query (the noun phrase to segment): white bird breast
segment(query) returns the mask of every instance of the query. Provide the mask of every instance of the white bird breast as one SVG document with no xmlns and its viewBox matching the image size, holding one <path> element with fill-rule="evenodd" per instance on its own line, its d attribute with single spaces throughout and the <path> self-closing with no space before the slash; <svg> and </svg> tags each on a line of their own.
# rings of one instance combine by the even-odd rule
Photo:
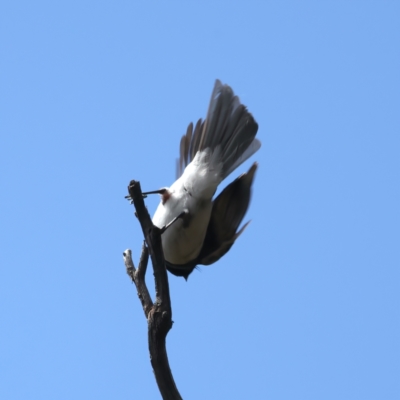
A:
<svg viewBox="0 0 400 400">
<path fill-rule="evenodd" d="M 203 244 L 211 214 L 212 204 L 211 200 L 202 200 L 196 199 L 187 193 L 180 196 L 173 192 L 165 204 L 160 203 L 153 217 L 153 223 L 160 228 L 166 225 L 186 208 L 189 212 L 188 219 L 179 219 L 162 234 L 162 242 L 165 260 L 173 264 L 185 264 L 196 259 L 200 252 Z"/>
<path fill-rule="evenodd" d="M 212 198 L 221 180 L 220 175 L 220 166 L 211 162 L 208 150 L 202 152 L 198 152 L 193 160 L 186 168 L 182 175 L 169 189 L 170 196 L 164 204 L 160 203 L 153 217 L 153 223 L 160 228 L 167 224 L 185 209 L 189 211 L 188 218 L 178 220 L 165 231 L 162 236 L 162 241 L 165 260 L 171 263 L 180 265 L 185 264 L 196 259 L 202 248 L 209 222 L 212 208 Z"/>
</svg>

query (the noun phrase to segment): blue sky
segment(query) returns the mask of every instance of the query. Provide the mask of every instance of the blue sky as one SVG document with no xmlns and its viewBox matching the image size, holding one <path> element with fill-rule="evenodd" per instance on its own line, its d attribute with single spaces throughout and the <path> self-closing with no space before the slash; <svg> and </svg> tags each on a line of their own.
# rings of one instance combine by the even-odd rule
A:
<svg viewBox="0 0 400 400">
<path fill-rule="evenodd" d="M 64 2 L 4 2 L 0 8 L 0 126 L 1 244 L 0 257 L 0 397 L 4 399 L 159 399 L 147 352 L 147 326 L 136 292 L 125 273 L 121 253 L 129 247 L 138 261 L 142 236 L 131 206 L 123 199 L 130 179 L 140 180 L 143 190 L 153 190 L 173 183 L 179 140 L 189 122 L 205 116 L 215 78 L 230 84 L 258 121 L 262 150 L 227 179 L 229 183 L 255 160 L 259 162 L 251 206 L 245 219 L 253 221 L 228 254 L 216 264 L 194 272 L 187 282 L 170 275 L 174 325 L 168 336 L 167 347 L 176 383 L 184 399 L 400 399 L 400 272 L 400 138 L 400 7 L 398 2 L 241 2 L 161 3 L 72 1 Z M 153 213 L 159 199 L 155 196 L 145 200 Z M 153 283 L 150 269 L 147 283 Z"/>
</svg>

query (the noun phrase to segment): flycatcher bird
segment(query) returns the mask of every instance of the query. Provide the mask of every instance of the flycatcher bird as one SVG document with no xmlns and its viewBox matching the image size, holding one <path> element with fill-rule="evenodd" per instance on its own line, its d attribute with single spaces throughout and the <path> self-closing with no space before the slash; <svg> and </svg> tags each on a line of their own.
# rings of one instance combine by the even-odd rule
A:
<svg viewBox="0 0 400 400">
<path fill-rule="evenodd" d="M 217 187 L 225 178 L 259 149 L 262 144 L 255 137 L 259 126 L 230 87 L 216 80 L 205 121 L 200 119 L 194 128 L 193 123 L 188 126 L 186 134 L 182 138 L 180 144 L 180 157 L 177 161 L 177 179 L 170 187 L 143 194 L 157 193 L 161 194 L 161 201 L 153 217 L 153 224 L 160 228 L 166 228 L 162 235 L 162 245 L 167 269 L 174 275 L 187 278 L 198 264 L 209 265 L 220 259 L 231 247 L 248 223 L 238 230 L 249 205 L 252 184 L 258 163 L 253 164 L 247 173 L 241 175 L 231 183 L 213 200 Z"/>
</svg>

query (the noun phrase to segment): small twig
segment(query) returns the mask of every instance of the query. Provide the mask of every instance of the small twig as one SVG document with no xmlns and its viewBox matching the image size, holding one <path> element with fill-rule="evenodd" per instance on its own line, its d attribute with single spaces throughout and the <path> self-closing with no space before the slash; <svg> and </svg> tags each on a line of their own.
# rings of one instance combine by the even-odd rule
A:
<svg viewBox="0 0 400 400">
<path fill-rule="evenodd" d="M 161 230 L 153 224 L 144 203 L 139 181 L 131 181 L 128 188 L 128 191 L 136 210 L 135 214 L 138 218 L 141 225 L 147 246 L 143 246 L 141 259 L 137 270 L 135 270 L 131 257 L 130 249 L 124 252 L 124 259 L 128 274 L 134 282 L 148 322 L 148 336 L 150 357 L 156 380 L 161 394 L 164 400 L 180 400 L 182 399 L 176 387 L 169 365 L 166 349 L 166 337 L 172 326 L 172 313 L 167 272 L 165 266 L 161 240 Z M 152 301 L 145 283 L 145 274 L 147 266 L 148 256 L 149 252 L 152 260 L 154 273 L 156 294 L 156 298 L 154 304 Z"/>
<path fill-rule="evenodd" d="M 135 283 L 135 276 L 136 269 L 135 269 L 131 255 L 131 250 L 129 249 L 127 249 L 123 254 L 124 261 L 127 273 L 130 277 L 133 283 Z"/>
<path fill-rule="evenodd" d="M 153 306 L 153 303 L 147 287 L 145 283 L 145 274 L 147 267 L 149 253 L 145 243 L 143 243 L 141 256 L 137 271 L 135 268 L 132 259 L 131 254 L 131 250 L 127 249 L 123 254 L 127 273 L 130 277 L 132 281 L 136 285 L 138 296 L 142 304 L 143 309 L 146 317 L 147 318 L 150 311 Z"/>
</svg>

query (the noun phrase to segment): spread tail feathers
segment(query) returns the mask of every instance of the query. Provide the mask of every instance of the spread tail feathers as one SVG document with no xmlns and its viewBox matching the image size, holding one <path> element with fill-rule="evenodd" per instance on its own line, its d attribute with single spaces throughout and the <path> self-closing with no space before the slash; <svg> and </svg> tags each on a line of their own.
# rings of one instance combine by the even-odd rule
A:
<svg viewBox="0 0 400 400">
<path fill-rule="evenodd" d="M 212 153 L 218 152 L 218 162 L 222 162 L 222 180 L 226 177 L 236 168 L 253 154 L 260 148 L 261 144 L 255 137 L 258 129 L 258 125 L 247 109 L 234 94 L 232 89 L 228 85 L 224 85 L 217 79 L 212 94 L 208 111 L 207 116 L 204 122 L 200 119 L 194 128 L 192 122 L 188 127 L 186 134 L 182 137 L 180 145 L 180 158 L 177 165 L 177 178 L 181 175 L 186 166 L 192 161 L 197 152 L 210 148 Z"/>
</svg>

